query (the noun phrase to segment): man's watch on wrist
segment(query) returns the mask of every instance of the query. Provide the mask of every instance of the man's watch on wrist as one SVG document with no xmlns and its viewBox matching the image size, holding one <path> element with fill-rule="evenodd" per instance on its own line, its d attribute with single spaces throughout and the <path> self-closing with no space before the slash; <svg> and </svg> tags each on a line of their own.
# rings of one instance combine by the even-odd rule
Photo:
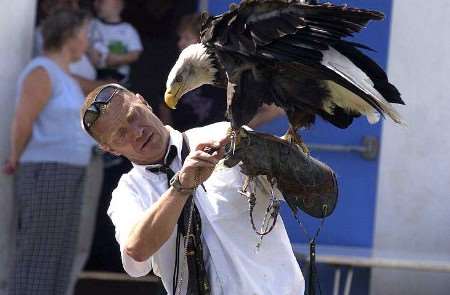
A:
<svg viewBox="0 0 450 295">
<path fill-rule="evenodd" d="M 184 193 L 191 194 L 195 191 L 196 187 L 187 188 L 182 186 L 180 179 L 180 171 L 179 171 L 175 173 L 175 174 L 171 179 L 169 182 L 170 186 L 172 187 L 178 192 Z"/>
</svg>

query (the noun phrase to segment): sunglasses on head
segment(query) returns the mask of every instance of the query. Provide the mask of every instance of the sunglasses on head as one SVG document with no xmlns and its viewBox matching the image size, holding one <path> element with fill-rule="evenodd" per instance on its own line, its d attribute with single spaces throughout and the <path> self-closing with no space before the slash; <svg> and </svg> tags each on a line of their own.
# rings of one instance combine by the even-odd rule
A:
<svg viewBox="0 0 450 295">
<path fill-rule="evenodd" d="M 90 128 L 91 128 L 99 117 L 101 113 L 101 106 L 107 105 L 111 100 L 111 99 L 120 91 L 125 89 L 116 85 L 108 85 L 101 89 L 96 95 L 93 102 L 85 112 L 83 118 L 83 125 L 85 130 L 89 133 Z"/>
</svg>

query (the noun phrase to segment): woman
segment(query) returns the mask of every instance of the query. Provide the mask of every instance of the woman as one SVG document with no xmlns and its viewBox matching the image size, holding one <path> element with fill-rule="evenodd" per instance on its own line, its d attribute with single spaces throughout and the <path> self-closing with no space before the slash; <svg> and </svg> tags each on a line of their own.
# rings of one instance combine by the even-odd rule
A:
<svg viewBox="0 0 450 295">
<path fill-rule="evenodd" d="M 70 76 L 69 65 L 80 58 L 88 47 L 88 15 L 81 11 L 62 9 L 49 16 L 43 23 L 44 55 L 31 60 L 22 73 L 18 82 L 18 98 L 15 117 L 12 124 L 10 155 L 4 169 L 5 173 L 15 174 L 15 196 L 18 218 L 16 257 L 16 265 L 11 284 L 11 294 L 65 294 L 69 284 L 79 227 L 82 190 L 86 166 L 89 162 L 93 143 L 82 131 L 78 117 L 80 107 L 84 99 L 82 90 L 77 82 Z"/>
<path fill-rule="evenodd" d="M 42 24 L 45 19 L 56 11 L 63 9 L 71 9 L 78 10 L 82 8 L 79 6 L 87 6 L 85 5 L 80 5 L 80 0 L 43 0 L 39 1 L 38 10 L 38 21 L 39 25 L 35 30 L 33 52 L 33 57 L 35 57 L 43 54 L 43 47 Z M 70 64 L 70 69 L 71 73 L 77 80 L 80 84 L 85 94 L 88 93 L 97 87 L 107 83 L 116 82 L 109 80 L 107 81 L 97 80 L 97 73 L 91 59 L 95 57 L 91 47 L 89 48 L 86 53 L 82 55 L 80 59 Z M 92 26 L 90 26 L 90 36 L 92 33 Z"/>
</svg>

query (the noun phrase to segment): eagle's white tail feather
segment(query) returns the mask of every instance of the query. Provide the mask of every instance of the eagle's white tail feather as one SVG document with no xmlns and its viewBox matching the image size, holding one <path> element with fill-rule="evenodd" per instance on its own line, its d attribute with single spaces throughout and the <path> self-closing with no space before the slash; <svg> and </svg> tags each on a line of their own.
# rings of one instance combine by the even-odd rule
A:
<svg viewBox="0 0 450 295">
<path fill-rule="evenodd" d="M 369 77 L 346 57 L 333 48 L 331 46 L 328 50 L 322 51 L 323 55 L 322 64 L 332 70 L 367 94 L 370 95 L 383 112 L 389 116 L 395 123 L 404 124 L 399 114 L 385 98 L 374 88 L 374 84 Z M 332 94 L 332 102 L 345 109 L 353 110 L 363 114 L 368 117 L 369 122 L 373 122 L 375 118 L 373 115 L 376 111 L 372 106 L 363 99 L 337 84 L 330 81 L 328 85 Z"/>
<path fill-rule="evenodd" d="M 380 114 L 376 112 L 375 112 L 371 114 L 366 114 L 367 119 L 370 124 L 374 124 L 378 122 L 379 122 L 380 118 Z"/>
</svg>

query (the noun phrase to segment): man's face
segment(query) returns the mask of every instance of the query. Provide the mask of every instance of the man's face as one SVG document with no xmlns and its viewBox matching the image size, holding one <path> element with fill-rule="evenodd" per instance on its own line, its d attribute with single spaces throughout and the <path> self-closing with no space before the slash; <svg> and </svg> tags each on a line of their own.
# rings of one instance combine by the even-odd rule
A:
<svg viewBox="0 0 450 295">
<path fill-rule="evenodd" d="M 153 113 L 142 97 L 138 94 L 128 93 L 121 91 L 114 96 L 104 112 L 95 123 L 92 129 L 97 138 L 100 138 L 101 144 L 104 149 L 117 155 L 123 155 L 133 162 L 139 164 L 152 164 L 161 161 L 164 157 L 166 152 L 169 139 L 169 133 L 162 123 Z"/>
<path fill-rule="evenodd" d="M 179 50 L 181 51 L 190 45 L 195 44 L 200 42 L 198 35 L 197 35 L 190 31 L 192 30 L 186 30 L 179 32 L 179 37 L 177 45 Z"/>
</svg>

